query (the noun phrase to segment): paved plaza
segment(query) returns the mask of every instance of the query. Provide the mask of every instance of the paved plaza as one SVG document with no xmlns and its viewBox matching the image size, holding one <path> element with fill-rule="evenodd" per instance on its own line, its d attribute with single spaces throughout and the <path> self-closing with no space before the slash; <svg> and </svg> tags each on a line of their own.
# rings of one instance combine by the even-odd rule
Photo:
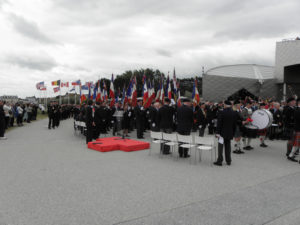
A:
<svg viewBox="0 0 300 225">
<path fill-rule="evenodd" d="M 23 127 L 11 130 L 6 134 L 8 140 L 0 142 L 0 225 L 108 225 L 112 224 L 131 225 L 180 225 L 255 225 L 283 225 L 287 224 L 296 225 L 300 224 L 300 165 L 289 161 L 285 158 L 286 142 L 280 141 L 267 141 L 269 148 L 264 149 L 259 147 L 258 139 L 253 142 L 254 150 L 242 155 L 233 155 L 232 165 L 220 167 L 210 166 L 210 157 L 209 153 L 203 155 L 202 163 L 191 164 L 189 159 L 174 160 L 172 156 L 159 157 L 158 145 L 152 145 L 152 155 L 148 156 L 148 150 L 128 153 L 119 151 L 103 153 L 87 149 L 84 138 L 80 135 L 75 135 L 73 129 L 73 120 L 62 121 L 60 128 L 53 130 L 47 130 L 48 119 L 29 124 Z M 145 136 L 150 140 L 148 132 Z"/>
</svg>

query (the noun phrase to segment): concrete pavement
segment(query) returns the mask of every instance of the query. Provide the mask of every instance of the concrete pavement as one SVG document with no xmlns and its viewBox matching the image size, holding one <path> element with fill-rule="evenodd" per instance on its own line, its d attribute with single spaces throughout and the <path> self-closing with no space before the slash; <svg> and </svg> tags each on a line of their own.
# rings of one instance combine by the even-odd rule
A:
<svg viewBox="0 0 300 225">
<path fill-rule="evenodd" d="M 181 159 L 177 161 L 170 156 L 159 158 L 157 145 L 152 145 L 152 155 L 148 156 L 148 151 L 141 151 L 128 153 L 119 151 L 103 153 L 87 149 L 83 138 L 74 134 L 72 120 L 63 121 L 58 129 L 52 130 L 47 130 L 47 120 L 41 120 L 11 131 L 7 134 L 8 140 L 0 142 L 0 225 L 27 225 L 102 224 L 185 224 L 189 225 L 196 224 L 266 224 L 270 225 L 285 224 L 298 224 L 300 204 L 300 164 L 288 162 L 284 156 L 286 143 L 281 141 L 267 141 L 269 148 L 264 149 L 259 147 L 258 141 L 253 142 L 254 150 L 242 155 L 233 155 L 232 166 L 214 167 L 209 166 L 209 154 L 204 155 L 202 163 L 195 165 L 189 163 L 189 159 Z"/>
</svg>

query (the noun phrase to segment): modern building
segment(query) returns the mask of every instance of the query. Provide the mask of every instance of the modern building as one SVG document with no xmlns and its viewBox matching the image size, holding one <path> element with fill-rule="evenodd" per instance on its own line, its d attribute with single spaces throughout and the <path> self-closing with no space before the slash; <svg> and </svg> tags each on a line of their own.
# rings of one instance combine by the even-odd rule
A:
<svg viewBox="0 0 300 225">
<path fill-rule="evenodd" d="M 273 95 L 278 92 L 278 88 L 276 79 L 274 77 L 274 67 L 268 66 L 259 65 L 251 64 L 241 64 L 239 65 L 230 65 L 217 67 L 209 70 L 203 75 L 203 99 L 213 101 L 221 101 L 225 99 L 232 98 L 230 99 L 239 98 L 243 98 L 245 94 L 250 95 L 255 98 L 262 97 L 269 97 Z"/>
<path fill-rule="evenodd" d="M 243 98 L 243 95 L 250 95 L 256 98 L 260 97 L 265 98 L 273 97 L 274 99 L 281 100 L 296 94 L 300 95 L 300 40 L 298 38 L 291 40 L 285 40 L 276 43 L 276 47 L 275 66 L 268 66 L 252 64 L 229 65 L 213 68 L 207 71 L 203 75 L 203 99 L 214 101 L 221 101 L 225 99 Z"/>
</svg>

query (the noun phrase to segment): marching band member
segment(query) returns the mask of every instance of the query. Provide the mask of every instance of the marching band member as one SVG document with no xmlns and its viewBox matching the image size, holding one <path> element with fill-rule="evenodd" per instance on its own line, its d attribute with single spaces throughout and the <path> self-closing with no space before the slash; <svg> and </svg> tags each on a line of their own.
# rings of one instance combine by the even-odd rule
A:
<svg viewBox="0 0 300 225">
<path fill-rule="evenodd" d="M 260 146 L 264 148 L 267 147 L 269 147 L 265 144 L 265 140 L 267 133 L 267 128 L 260 130 L 258 130 L 258 134 L 260 142 L 261 143 Z M 266 104 L 264 103 L 260 103 L 260 109 L 265 109 Z"/>
<path fill-rule="evenodd" d="M 252 138 L 255 138 L 256 134 L 255 134 L 256 132 L 252 129 L 247 128 L 246 125 L 250 123 L 250 119 L 252 114 L 252 104 L 251 100 L 247 100 L 243 109 L 241 113 L 243 118 L 243 124 L 244 126 L 242 128 L 243 138 L 244 150 L 251 150 L 254 148 L 250 146 Z"/>
<path fill-rule="evenodd" d="M 236 112 L 237 116 L 237 121 L 234 136 L 235 145 L 234 145 L 236 149 L 233 152 L 233 153 L 238 154 L 242 154 L 245 152 L 241 150 L 241 146 L 242 128 L 242 124 L 243 118 L 241 112 L 241 104 L 239 100 L 236 100 L 234 103 L 234 111 Z"/>
<path fill-rule="evenodd" d="M 287 151 L 286 155 L 287 157 L 289 156 L 292 149 L 293 145 L 291 144 L 292 142 L 294 127 L 294 118 L 296 101 L 295 98 L 292 97 L 287 100 L 287 104 L 288 104 L 285 108 L 283 112 L 284 125 L 285 127 L 284 136 L 289 140 L 287 146 Z"/>
</svg>

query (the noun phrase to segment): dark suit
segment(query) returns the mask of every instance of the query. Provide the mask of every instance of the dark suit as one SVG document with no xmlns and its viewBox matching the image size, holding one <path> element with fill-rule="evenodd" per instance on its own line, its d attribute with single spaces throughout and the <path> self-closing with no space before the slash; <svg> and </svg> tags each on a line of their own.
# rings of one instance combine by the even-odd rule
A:
<svg viewBox="0 0 300 225">
<path fill-rule="evenodd" d="M 87 144 L 93 140 L 93 125 L 94 119 L 93 114 L 93 110 L 92 106 L 87 106 L 86 111 L 86 117 L 85 119 L 87 131 L 86 136 L 86 144 Z"/>
<path fill-rule="evenodd" d="M 279 126 L 271 126 L 269 130 L 269 136 L 271 140 L 275 138 L 278 139 L 281 135 L 282 134 L 278 131 L 282 129 L 283 123 L 283 117 L 282 112 L 278 109 L 271 109 L 270 112 L 272 113 L 273 117 L 273 124 L 277 124 Z"/>
<path fill-rule="evenodd" d="M 160 131 L 159 124 L 159 117 L 158 110 L 155 108 L 153 107 L 149 109 L 150 125 L 152 131 L 156 131 L 156 132 Z"/>
<path fill-rule="evenodd" d="M 218 157 L 217 162 L 222 164 L 223 160 L 223 146 L 225 146 L 225 159 L 228 164 L 232 163 L 231 162 L 231 139 L 232 141 L 234 135 L 237 122 L 237 114 L 231 109 L 233 108 L 226 108 L 221 112 L 219 113 L 217 125 L 217 134 L 224 138 L 224 144 L 219 143 L 218 150 Z"/>
<path fill-rule="evenodd" d="M 177 132 L 182 135 L 190 135 L 193 124 L 193 110 L 192 108 L 185 105 L 183 105 L 177 109 L 177 122 L 178 120 Z M 184 149 L 180 147 L 179 148 L 179 153 L 180 157 L 185 156 L 187 156 L 188 152 L 188 149 Z"/>
<path fill-rule="evenodd" d="M 3 108 L 3 106 L 0 106 L 0 137 L 4 137 L 5 129 L 5 116 Z"/>
<path fill-rule="evenodd" d="M 199 129 L 199 136 L 204 136 L 205 129 L 207 124 L 206 114 L 203 108 L 202 110 L 201 107 L 197 112 L 198 127 L 199 126 L 200 126 Z"/>
<path fill-rule="evenodd" d="M 173 126 L 173 122 L 174 108 L 170 107 L 172 106 L 165 105 L 159 109 L 158 114 L 158 120 L 160 129 L 164 132 L 171 133 L 172 131 Z"/>
<path fill-rule="evenodd" d="M 134 109 L 134 111 L 136 119 L 137 136 L 137 138 L 143 138 L 144 124 L 144 120 L 145 114 L 144 116 L 144 111 L 143 109 L 142 111 L 140 106 L 136 106 Z"/>
</svg>

